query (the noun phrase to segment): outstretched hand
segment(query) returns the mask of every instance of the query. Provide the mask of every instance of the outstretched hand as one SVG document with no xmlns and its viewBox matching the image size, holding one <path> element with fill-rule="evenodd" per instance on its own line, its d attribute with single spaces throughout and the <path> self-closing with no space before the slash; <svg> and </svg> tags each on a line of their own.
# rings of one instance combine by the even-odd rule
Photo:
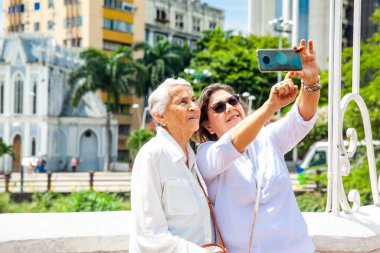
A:
<svg viewBox="0 0 380 253">
<path fill-rule="evenodd" d="M 295 76 L 301 78 L 305 84 L 313 84 L 317 82 L 318 80 L 318 67 L 315 55 L 314 56 L 313 41 L 311 40 L 308 41 L 308 46 L 306 49 L 306 40 L 302 39 L 299 46 L 293 46 L 294 51 L 295 50 L 300 50 L 300 52 L 303 68 L 301 71 L 292 71 L 290 77 L 294 75 Z"/>
</svg>

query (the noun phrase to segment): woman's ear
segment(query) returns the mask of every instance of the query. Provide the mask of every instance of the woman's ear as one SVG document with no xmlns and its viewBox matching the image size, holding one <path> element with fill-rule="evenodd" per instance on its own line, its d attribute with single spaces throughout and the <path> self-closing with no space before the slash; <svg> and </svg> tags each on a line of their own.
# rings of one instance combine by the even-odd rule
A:
<svg viewBox="0 0 380 253">
<path fill-rule="evenodd" d="M 215 133 L 210 125 L 208 120 L 206 120 L 206 121 L 202 123 L 202 126 L 211 134 L 215 134 Z"/>
<path fill-rule="evenodd" d="M 165 121 L 163 115 L 159 115 L 158 113 L 153 113 L 153 115 L 152 115 L 155 121 L 161 126 L 165 126 Z"/>
</svg>

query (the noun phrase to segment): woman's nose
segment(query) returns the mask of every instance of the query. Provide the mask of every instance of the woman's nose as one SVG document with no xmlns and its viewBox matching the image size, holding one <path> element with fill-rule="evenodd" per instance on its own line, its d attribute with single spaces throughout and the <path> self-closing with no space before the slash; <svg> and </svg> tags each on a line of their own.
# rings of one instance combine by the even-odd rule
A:
<svg viewBox="0 0 380 253">
<path fill-rule="evenodd" d="M 195 102 L 191 101 L 190 108 L 191 111 L 199 110 L 199 108 Z"/>
<path fill-rule="evenodd" d="M 228 103 L 226 103 L 226 112 L 228 112 L 232 110 L 236 110 L 234 109 L 236 108 Z"/>
</svg>

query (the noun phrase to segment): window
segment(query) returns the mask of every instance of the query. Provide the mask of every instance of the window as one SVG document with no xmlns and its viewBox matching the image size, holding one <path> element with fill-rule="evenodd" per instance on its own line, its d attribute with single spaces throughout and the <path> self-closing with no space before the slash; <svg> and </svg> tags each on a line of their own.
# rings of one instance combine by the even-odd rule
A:
<svg viewBox="0 0 380 253">
<path fill-rule="evenodd" d="M 201 20 L 198 18 L 193 17 L 193 31 L 196 32 L 200 32 L 200 24 Z"/>
<path fill-rule="evenodd" d="M 77 27 L 82 26 L 82 16 L 78 16 L 76 17 L 66 18 L 63 20 L 63 24 L 64 28 Z"/>
<path fill-rule="evenodd" d="M 23 81 L 20 75 L 17 75 L 16 80 L 15 78 L 14 95 L 14 113 L 17 114 L 22 114 L 23 112 Z"/>
<path fill-rule="evenodd" d="M 121 43 L 120 43 L 109 41 L 104 40 L 103 43 L 103 49 L 106 50 L 110 51 L 114 51 L 118 49 L 122 46 L 129 46 L 129 45 Z"/>
<path fill-rule="evenodd" d="M 35 22 L 34 25 L 34 31 L 37 32 L 41 29 L 40 28 L 39 22 Z"/>
<path fill-rule="evenodd" d="M 178 12 L 175 16 L 175 27 L 182 30 L 184 27 L 184 15 L 182 14 L 178 14 Z"/>
<path fill-rule="evenodd" d="M 163 40 L 168 38 L 168 35 L 166 34 L 159 33 L 155 33 L 155 38 L 154 42 L 159 42 L 157 41 Z"/>
<path fill-rule="evenodd" d="M 4 80 L 0 80 L 0 114 L 3 114 L 4 112 Z"/>
<path fill-rule="evenodd" d="M 53 30 L 55 24 L 54 21 L 50 20 L 48 22 L 48 30 Z"/>
<path fill-rule="evenodd" d="M 40 3 L 39 2 L 35 2 L 34 5 L 34 10 L 36 11 L 40 10 Z"/>
<path fill-rule="evenodd" d="M 173 39 L 173 44 L 183 47 L 184 47 L 185 43 L 185 38 L 176 36 L 174 36 Z"/>
<path fill-rule="evenodd" d="M 216 23 L 214 22 L 210 22 L 209 24 L 209 28 L 210 30 L 214 30 L 216 27 Z"/>
<path fill-rule="evenodd" d="M 54 8 L 54 0 L 48 0 L 48 8 Z"/>
<path fill-rule="evenodd" d="M 34 80 L 33 82 L 32 99 L 32 114 L 36 114 L 37 112 L 37 80 Z"/>
<path fill-rule="evenodd" d="M 103 19 L 103 28 L 106 29 L 118 31 L 128 33 L 132 33 L 132 24 L 126 22 L 114 20 L 108 19 Z"/>
<path fill-rule="evenodd" d="M 167 17 L 167 15 L 165 11 L 166 10 L 158 9 L 156 11 L 156 21 L 163 22 L 168 22 Z"/>
<path fill-rule="evenodd" d="M 70 5 L 76 5 L 80 4 L 80 0 L 64 0 L 64 4 L 65 6 Z"/>
<path fill-rule="evenodd" d="M 20 12 L 23 13 L 25 12 L 25 6 L 26 5 L 22 4 L 20 6 Z"/>
<path fill-rule="evenodd" d="M 130 131 L 130 125 L 119 125 L 118 133 L 122 135 L 128 135 Z"/>
<path fill-rule="evenodd" d="M 36 155 L 36 142 L 35 138 L 32 139 L 31 148 L 31 155 L 34 156 Z"/>
</svg>

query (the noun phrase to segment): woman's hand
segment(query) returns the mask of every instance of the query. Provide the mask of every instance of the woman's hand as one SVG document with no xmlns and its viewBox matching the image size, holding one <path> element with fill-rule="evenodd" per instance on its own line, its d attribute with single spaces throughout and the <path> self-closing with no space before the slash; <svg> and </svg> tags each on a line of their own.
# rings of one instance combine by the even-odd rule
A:
<svg viewBox="0 0 380 253">
<path fill-rule="evenodd" d="M 294 76 L 301 78 L 304 84 L 308 85 L 310 84 L 314 84 L 318 82 L 318 67 L 315 55 L 314 54 L 313 45 L 313 41 L 311 40 L 308 41 L 308 46 L 306 49 L 306 42 L 303 38 L 300 42 L 300 43 L 299 47 L 295 46 L 293 46 L 294 51 L 295 50 L 300 50 L 301 57 L 303 68 L 301 71 L 296 71 L 292 72 Z"/>
<path fill-rule="evenodd" d="M 289 104 L 295 100 L 298 91 L 298 87 L 297 86 L 293 84 L 291 77 L 294 73 L 289 72 L 283 81 L 274 85 L 271 89 L 269 98 L 267 102 L 268 104 L 272 109 L 272 110 L 276 111 Z"/>
</svg>

